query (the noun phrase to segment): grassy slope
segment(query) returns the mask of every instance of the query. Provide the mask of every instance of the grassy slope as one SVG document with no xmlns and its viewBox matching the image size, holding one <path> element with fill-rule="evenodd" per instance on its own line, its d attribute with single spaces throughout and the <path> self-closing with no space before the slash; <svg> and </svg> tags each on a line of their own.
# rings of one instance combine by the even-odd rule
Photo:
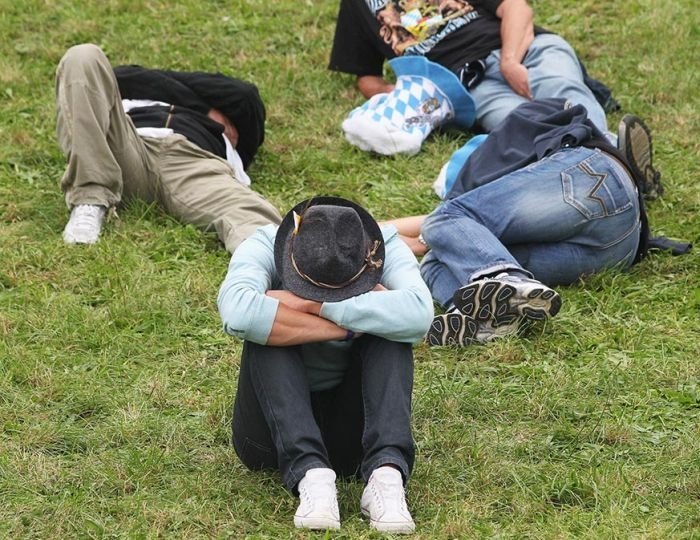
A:
<svg viewBox="0 0 700 540">
<path fill-rule="evenodd" d="M 427 211 L 436 204 L 429 183 L 445 158 L 467 138 L 463 135 L 439 134 L 414 158 L 378 159 L 358 152 L 342 141 L 338 126 L 345 113 L 360 101 L 348 78 L 325 71 L 336 10 L 335 1 L 139 1 L 0 0 L 0 235 L 0 537 L 305 537 L 290 526 L 296 501 L 285 493 L 274 474 L 252 474 L 243 468 L 228 445 L 230 404 L 235 389 L 240 343 L 221 333 L 213 299 L 229 258 L 213 238 L 176 223 L 157 209 L 138 204 L 122 210 L 97 246 L 68 250 L 59 237 L 67 215 L 57 185 L 64 164 L 53 138 L 53 69 L 67 46 L 89 40 L 102 46 L 114 62 L 189 69 L 215 69 L 257 82 L 269 106 L 268 139 L 251 173 L 258 189 L 282 208 L 319 191 L 355 198 L 381 218 Z M 700 369 L 698 252 L 686 257 L 654 256 L 624 275 L 602 275 L 561 291 L 566 305 L 554 322 L 524 338 L 459 351 L 416 348 L 415 425 L 419 459 L 408 495 L 421 538 L 516 537 L 700 537 Z M 577 47 L 592 73 L 609 83 L 626 111 L 642 115 L 655 132 L 656 161 L 663 172 L 668 194 L 650 208 L 656 231 L 697 241 L 700 234 L 698 56 L 700 16 L 693 0 L 533 1 L 539 23 L 564 34 Z M 337 537 L 372 537 L 357 511 L 361 485 L 352 481 L 340 489 L 344 531 Z"/>
</svg>

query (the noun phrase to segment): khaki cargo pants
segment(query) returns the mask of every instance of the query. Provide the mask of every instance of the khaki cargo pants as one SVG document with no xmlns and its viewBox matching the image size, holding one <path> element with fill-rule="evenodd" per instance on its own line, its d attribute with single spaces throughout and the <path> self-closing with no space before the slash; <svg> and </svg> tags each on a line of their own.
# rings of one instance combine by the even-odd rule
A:
<svg viewBox="0 0 700 540">
<path fill-rule="evenodd" d="M 130 198 L 139 198 L 149 203 L 155 202 L 173 217 L 207 231 L 214 231 L 230 253 L 260 226 L 281 221 L 280 213 L 263 197 L 236 181 L 233 170 L 225 160 L 203 150 L 180 135 L 174 135 L 164 138 L 139 137 L 130 118 L 124 113 L 116 79 L 108 59 L 96 45 L 85 44 L 73 47 L 66 52 L 58 67 L 56 77 L 57 125 L 58 142 L 69 162 L 61 183 L 67 205 L 92 204 L 113 207 Z"/>
</svg>

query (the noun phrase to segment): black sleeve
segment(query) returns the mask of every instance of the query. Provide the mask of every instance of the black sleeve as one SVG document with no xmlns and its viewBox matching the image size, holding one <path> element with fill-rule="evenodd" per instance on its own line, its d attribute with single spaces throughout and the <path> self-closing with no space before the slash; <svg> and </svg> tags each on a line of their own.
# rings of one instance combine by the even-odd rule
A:
<svg viewBox="0 0 700 540">
<path fill-rule="evenodd" d="M 166 71 L 146 68 L 136 65 L 114 67 L 114 72 L 116 76 L 121 96 L 126 99 L 146 99 L 160 101 L 194 110 L 201 113 L 206 114 L 209 109 L 205 101 L 186 85 L 175 80 Z"/>
<path fill-rule="evenodd" d="M 206 115 L 213 108 L 217 109 L 235 125 L 239 133 L 239 141 L 236 149 L 245 165 L 250 162 L 264 139 L 265 108 L 256 85 L 218 73 L 194 72 L 182 72 L 152 69 L 135 66 L 121 66 L 114 69 L 122 97 L 129 99 L 149 99 L 163 101 L 174 105 L 188 108 Z"/>
<path fill-rule="evenodd" d="M 394 56 L 390 48 L 381 41 L 378 34 L 379 30 L 379 24 L 365 4 L 363 0 L 341 0 L 329 65 L 329 69 L 360 76 L 365 75 L 381 76 L 383 72 L 383 63 L 385 59 Z"/>
<path fill-rule="evenodd" d="M 239 133 L 239 140 L 236 149 L 244 163 L 249 163 L 264 140 L 264 127 L 266 116 L 266 110 L 257 88 L 254 84 L 217 73 L 193 72 L 191 73 L 170 71 L 165 72 L 178 82 L 184 84 L 193 91 L 206 103 L 208 107 L 217 109 L 235 125 Z"/>
</svg>

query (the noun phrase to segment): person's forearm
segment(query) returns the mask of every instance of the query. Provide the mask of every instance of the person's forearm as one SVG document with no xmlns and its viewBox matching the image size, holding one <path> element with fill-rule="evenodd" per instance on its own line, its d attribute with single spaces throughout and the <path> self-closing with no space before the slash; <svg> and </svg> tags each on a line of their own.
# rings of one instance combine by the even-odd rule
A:
<svg viewBox="0 0 700 540">
<path fill-rule="evenodd" d="M 390 92 L 394 89 L 394 85 L 388 82 L 383 78 L 379 76 L 366 75 L 364 76 L 358 76 L 356 81 L 358 89 L 363 96 L 368 99 L 377 94 Z"/>
<path fill-rule="evenodd" d="M 532 10 L 525 0 L 504 0 L 499 7 L 496 13 L 501 19 L 501 37 L 502 41 L 501 52 L 501 64 L 512 62 L 521 63 L 534 37 L 533 17 Z"/>
<path fill-rule="evenodd" d="M 429 248 L 422 238 L 417 237 L 419 236 L 407 236 L 399 234 L 399 237 L 409 248 L 415 257 L 422 257 L 428 252 Z"/>
<path fill-rule="evenodd" d="M 419 215 L 417 216 L 412 216 L 388 220 L 380 222 L 380 226 L 386 224 L 395 226 L 400 235 L 410 237 L 418 237 L 422 225 L 427 215 Z"/>
<path fill-rule="evenodd" d="M 292 309 L 280 302 L 267 343 L 272 346 L 288 346 L 314 342 L 345 339 L 348 331 L 324 318 Z"/>
<path fill-rule="evenodd" d="M 419 240 L 422 225 L 427 215 L 419 215 L 394 219 L 380 222 L 380 225 L 394 225 L 396 228 L 402 241 L 409 247 L 414 255 L 418 257 L 425 255 L 428 250 L 427 246 L 423 241 Z"/>
</svg>

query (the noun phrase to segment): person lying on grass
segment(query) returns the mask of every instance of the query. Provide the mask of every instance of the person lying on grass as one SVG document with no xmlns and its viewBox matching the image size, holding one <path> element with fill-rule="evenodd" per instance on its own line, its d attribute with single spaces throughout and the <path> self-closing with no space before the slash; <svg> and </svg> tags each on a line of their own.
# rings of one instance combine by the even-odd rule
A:
<svg viewBox="0 0 700 540">
<path fill-rule="evenodd" d="M 60 184 L 71 214 L 62 236 L 67 244 L 93 244 L 97 242 L 108 210 L 119 205 L 123 199 L 138 198 L 158 204 L 171 216 L 205 230 L 213 230 L 231 254 L 241 241 L 262 225 L 280 222 L 281 216 L 275 207 L 249 188 L 250 179 L 245 171 L 264 139 L 265 108 L 255 85 L 217 73 L 181 72 L 145 68 L 138 66 L 120 66 L 113 69 L 103 51 L 94 44 L 82 44 L 70 48 L 59 62 L 56 77 L 57 137 L 69 163 Z"/>
<path fill-rule="evenodd" d="M 369 101 L 351 112 L 342 124 L 347 141 L 363 150 L 388 155 L 397 153 L 412 154 L 419 152 L 423 141 L 435 127 L 450 124 L 466 131 L 474 124 L 487 132 L 496 128 L 514 108 L 533 99 L 560 97 L 585 106 L 593 123 L 603 132 L 607 131 L 606 108 L 614 109 L 617 105 L 604 85 L 589 78 L 571 45 L 563 38 L 533 24 L 533 11 L 525 0 L 426 0 L 412 1 L 341 0 L 329 65 L 331 70 L 355 75 L 358 89 Z M 387 58 L 396 78 L 396 84 L 391 84 L 384 79 L 383 68 Z"/>
<path fill-rule="evenodd" d="M 315 197 L 297 204 L 284 218 L 279 228 L 271 225 L 259 229 L 236 249 L 218 295 L 218 306 L 225 331 L 244 340 L 237 391 L 233 410 L 232 439 L 236 453 L 247 468 L 279 470 L 283 484 L 301 499 L 293 520 L 296 528 L 335 529 L 341 527 L 335 485 L 336 475 L 360 475 L 366 483 L 361 499 L 361 511 L 369 517 L 371 527 L 384 532 L 410 533 L 415 526 L 405 501 L 404 488 L 414 464 L 414 445 L 410 427 L 413 374 L 412 343 L 422 340 L 434 316 L 431 296 L 419 273 L 417 261 L 392 226 L 380 227 L 366 210 L 354 203 L 338 197 Z"/>
<path fill-rule="evenodd" d="M 445 201 L 429 215 L 392 221 L 416 254 L 424 254 L 420 271 L 433 296 L 446 312 L 435 317 L 426 338 L 430 345 L 469 345 L 516 333 L 525 321 L 541 321 L 558 314 L 562 298 L 552 287 L 572 283 L 582 277 L 611 268 L 623 270 L 637 262 L 647 253 L 649 230 L 639 187 L 649 175 L 658 179 L 653 170 L 650 131 L 638 117 L 627 115 L 620 121 L 618 137 L 626 151 L 621 153 L 589 119 L 585 107 L 554 98 L 525 103 L 510 114 L 499 128 L 456 151 L 441 171 L 434 188 Z"/>
</svg>

